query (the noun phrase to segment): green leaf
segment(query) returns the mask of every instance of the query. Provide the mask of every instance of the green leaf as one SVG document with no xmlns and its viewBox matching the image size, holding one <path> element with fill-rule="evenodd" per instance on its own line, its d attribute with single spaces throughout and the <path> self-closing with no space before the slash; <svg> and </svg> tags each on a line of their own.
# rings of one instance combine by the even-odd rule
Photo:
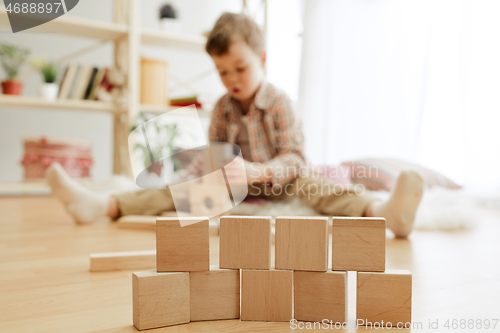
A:
<svg viewBox="0 0 500 333">
<path fill-rule="evenodd" d="M 19 70 L 26 60 L 30 52 L 28 49 L 21 48 L 13 45 L 5 44 L 0 44 L 0 63 L 7 75 L 7 79 L 11 80 L 16 78 L 19 74 Z"/>
</svg>

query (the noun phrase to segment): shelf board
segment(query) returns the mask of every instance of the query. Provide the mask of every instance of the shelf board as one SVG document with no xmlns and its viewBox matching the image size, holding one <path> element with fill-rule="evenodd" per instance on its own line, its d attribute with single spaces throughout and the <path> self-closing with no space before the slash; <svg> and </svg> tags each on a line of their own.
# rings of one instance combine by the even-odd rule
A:
<svg viewBox="0 0 500 333">
<path fill-rule="evenodd" d="M 95 20 L 91 20 L 73 16 L 66 14 L 46 23 L 27 30 L 28 31 L 53 32 L 67 35 L 90 38 L 94 38 L 102 40 L 115 40 L 125 36 L 128 32 L 128 27 L 122 24 L 118 24 Z M 6 26 L 10 26 L 9 20 L 4 6 L 0 10 L 0 24 Z"/>
<path fill-rule="evenodd" d="M 140 111 L 148 113 L 161 114 L 177 109 L 181 108 L 179 107 L 174 107 L 170 106 L 166 107 L 151 105 L 147 105 L 141 104 L 139 110 L 140 108 Z M 198 115 L 201 116 L 206 117 L 210 117 L 212 113 L 213 112 L 197 109 Z"/>
<path fill-rule="evenodd" d="M 115 40 L 128 35 L 129 29 L 127 25 L 82 18 L 66 14 L 46 23 L 27 30 L 28 31 L 51 32 L 74 36 L 90 38 L 94 38 L 102 40 Z M 143 29 L 141 33 L 141 44 L 148 45 L 175 48 L 193 51 L 204 51 L 204 47 L 206 42 L 206 38 L 202 36 L 162 32 L 162 31 Z M 5 7 L 0 7 L 0 25 L 11 27 Z"/>
<path fill-rule="evenodd" d="M 4 183 L 0 183 L 0 197 L 9 196 L 28 196 L 51 195 L 51 189 L 45 181 L 39 181 L 37 182 L 26 182 Z"/>
<path fill-rule="evenodd" d="M 18 107 L 44 108 L 55 109 L 65 109 L 91 111 L 117 113 L 124 112 L 114 105 L 115 104 L 105 102 L 84 100 L 59 100 L 52 102 L 43 100 L 42 98 L 19 96 L 8 95 L 0 95 L 0 108 L 7 106 Z"/>
<path fill-rule="evenodd" d="M 143 29 L 141 35 L 141 41 L 143 45 L 157 46 L 175 48 L 187 50 L 192 51 L 202 51 L 203 53 L 206 41 L 206 38 L 202 36 L 191 35 L 172 33 L 168 33 L 160 31 Z"/>
</svg>

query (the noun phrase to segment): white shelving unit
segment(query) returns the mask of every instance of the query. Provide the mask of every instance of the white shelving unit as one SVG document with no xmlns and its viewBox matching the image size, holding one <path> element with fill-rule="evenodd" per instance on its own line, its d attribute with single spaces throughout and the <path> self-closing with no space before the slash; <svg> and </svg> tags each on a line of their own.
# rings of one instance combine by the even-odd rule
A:
<svg viewBox="0 0 500 333">
<path fill-rule="evenodd" d="M 167 112 L 171 108 L 141 105 L 139 100 L 140 88 L 139 75 L 140 67 L 140 44 L 199 52 L 203 52 L 206 39 L 202 36 L 195 36 L 140 29 L 140 0 L 114 0 L 115 23 L 104 22 L 76 17 L 67 14 L 47 23 L 30 29 L 31 31 L 52 32 L 78 37 L 96 39 L 101 46 L 106 42 L 112 42 L 115 46 L 115 66 L 123 69 L 128 75 L 128 105 L 124 108 L 111 103 L 95 101 L 73 100 L 60 100 L 53 102 L 49 102 L 33 97 L 0 95 L 0 106 L 37 108 L 44 109 L 57 109 L 63 111 L 72 111 L 76 110 L 92 112 L 106 112 L 114 115 L 114 174 L 131 174 L 127 142 L 129 127 L 139 112 L 162 113 Z M 4 6 L 0 11 L 0 24 L 5 25 L 9 24 L 7 13 Z M 201 116 L 209 116 L 211 112 L 199 111 Z M 73 53 L 76 56 L 88 51 L 92 48 Z"/>
<path fill-rule="evenodd" d="M 165 107 L 150 105 L 142 105 L 141 104 L 140 109 L 141 112 L 157 114 L 162 114 L 175 109 L 177 109 L 180 107 Z M 211 115 L 213 113 L 210 111 L 205 111 L 197 109 L 199 117 L 200 116 L 207 117 Z"/>
<path fill-rule="evenodd" d="M 205 44 L 206 38 L 202 36 L 195 36 L 178 34 L 170 33 L 168 34 L 164 32 L 153 30 L 142 30 L 141 37 L 141 43 L 144 45 L 155 46 L 168 47 L 187 50 L 194 51 L 204 51 Z"/>
<path fill-rule="evenodd" d="M 127 36 L 128 28 L 126 24 L 119 24 L 81 18 L 68 15 L 64 15 L 39 26 L 30 29 L 30 31 L 51 32 L 56 32 L 62 34 L 80 37 L 114 40 Z M 9 24 L 9 21 L 5 7 L 1 7 L 0 10 L 0 23 Z"/>
<path fill-rule="evenodd" d="M 111 103 L 97 101 L 79 100 L 59 100 L 52 102 L 46 101 L 40 98 L 24 96 L 0 95 L 0 106 L 24 107 L 48 109 L 73 110 L 84 110 L 94 112 L 107 112 L 117 114 L 123 113 L 124 111 L 119 109 L 118 107 Z"/>
</svg>

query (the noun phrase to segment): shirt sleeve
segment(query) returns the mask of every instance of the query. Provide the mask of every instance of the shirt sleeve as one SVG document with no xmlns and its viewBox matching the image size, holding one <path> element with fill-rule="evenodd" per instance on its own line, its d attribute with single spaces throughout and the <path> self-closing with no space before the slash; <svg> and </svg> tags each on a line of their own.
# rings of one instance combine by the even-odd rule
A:
<svg viewBox="0 0 500 333">
<path fill-rule="evenodd" d="M 303 153 L 304 140 L 302 131 L 299 123 L 294 114 L 291 100 L 286 98 L 274 109 L 273 119 L 275 127 L 275 140 L 274 145 L 277 150 L 277 155 L 269 161 L 265 163 L 272 168 L 273 172 L 272 182 L 273 186 L 283 186 L 295 178 L 299 175 L 300 168 L 306 165 L 305 159 Z"/>
<path fill-rule="evenodd" d="M 209 129 L 209 142 L 227 142 L 226 135 L 226 122 L 224 118 L 224 103 L 222 97 L 216 104 L 212 112 L 211 121 Z"/>
</svg>

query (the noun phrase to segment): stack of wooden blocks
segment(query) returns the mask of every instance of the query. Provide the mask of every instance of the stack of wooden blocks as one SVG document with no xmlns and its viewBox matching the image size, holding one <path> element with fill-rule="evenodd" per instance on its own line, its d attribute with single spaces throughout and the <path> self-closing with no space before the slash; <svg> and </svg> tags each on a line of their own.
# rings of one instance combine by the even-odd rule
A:
<svg viewBox="0 0 500 333">
<path fill-rule="evenodd" d="M 238 319 L 256 321 L 288 321 L 292 320 L 337 323 L 347 322 L 347 271 L 357 271 L 357 317 L 366 322 L 391 322 L 394 328 L 398 322 L 411 322 L 411 274 L 406 271 L 390 271 L 385 269 L 385 218 L 333 218 L 332 231 L 332 269 L 328 268 L 329 230 L 327 217 L 277 217 L 275 232 L 275 267 L 271 268 L 271 217 L 257 217 L 227 216 L 220 219 L 220 250 L 219 267 L 210 266 L 209 249 L 209 221 L 204 217 L 200 223 L 190 224 L 190 218 L 158 218 L 156 234 L 157 244 L 157 270 L 133 273 L 133 316 L 135 327 L 140 330 L 206 320 Z"/>
</svg>

